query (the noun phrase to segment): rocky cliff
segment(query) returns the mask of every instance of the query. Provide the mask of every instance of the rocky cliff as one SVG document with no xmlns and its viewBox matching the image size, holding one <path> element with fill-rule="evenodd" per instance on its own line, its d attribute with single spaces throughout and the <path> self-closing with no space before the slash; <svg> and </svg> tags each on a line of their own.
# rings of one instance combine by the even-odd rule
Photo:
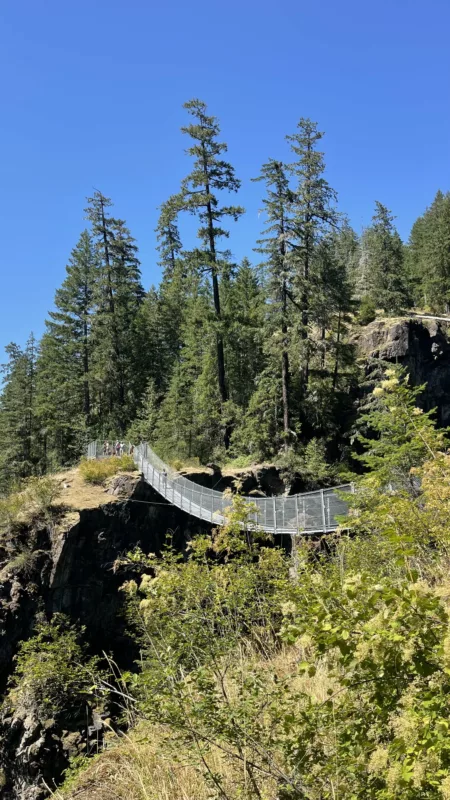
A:
<svg viewBox="0 0 450 800">
<path fill-rule="evenodd" d="M 48 619 L 56 612 L 61 612 L 86 627 L 86 638 L 93 653 L 109 652 L 124 667 L 131 666 L 136 654 L 134 644 L 127 635 L 123 615 L 123 594 L 118 590 L 120 585 L 134 574 L 131 566 L 114 568 L 118 559 L 137 545 L 145 552 L 159 552 L 169 531 L 176 547 L 182 550 L 191 536 L 209 527 L 166 503 L 140 477 L 119 477 L 111 488 L 112 496 L 102 505 L 66 514 L 55 524 L 21 533 L 26 542 L 26 558 L 11 559 L 7 546 L 0 555 L 0 678 L 3 691 L 13 668 L 13 659 L 20 641 L 30 636 L 37 615 Z M 97 745 L 102 727 L 101 714 L 88 704 L 51 719 L 41 720 L 35 708 L 25 705 L 11 713 L 5 708 L 0 718 L 0 797 L 4 800 L 40 800 L 49 795 L 45 785 L 51 786 L 58 782 L 71 756 L 88 752 Z"/>
<path fill-rule="evenodd" d="M 439 425 L 450 426 L 450 342 L 449 337 L 450 323 L 428 319 L 391 319 L 377 320 L 364 328 L 355 336 L 359 357 L 364 361 L 371 359 L 379 359 L 398 364 L 406 368 L 414 385 L 427 384 L 422 397 L 422 403 L 425 411 L 436 407 Z"/>
</svg>

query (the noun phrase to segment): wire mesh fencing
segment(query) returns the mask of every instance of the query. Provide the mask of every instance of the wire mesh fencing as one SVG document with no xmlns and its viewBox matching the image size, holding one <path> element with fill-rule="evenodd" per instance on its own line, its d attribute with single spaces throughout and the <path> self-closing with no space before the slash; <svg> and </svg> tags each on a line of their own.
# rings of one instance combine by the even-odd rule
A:
<svg viewBox="0 0 450 800">
<path fill-rule="evenodd" d="M 256 510 L 250 514 L 248 522 L 256 527 L 273 534 L 291 534 L 300 533 L 309 534 L 334 531 L 338 524 L 338 518 L 347 515 L 348 506 L 345 500 L 345 494 L 353 492 L 353 485 L 349 483 L 338 486 L 290 496 L 264 497 L 247 497 L 243 498 Z M 135 447 L 127 442 L 122 451 L 131 454 L 147 482 L 163 497 L 169 502 L 197 518 L 220 525 L 225 523 L 228 511 L 232 503 L 232 495 L 200 486 L 177 472 L 162 461 L 146 442 Z M 88 458 L 100 458 L 105 455 L 105 444 L 90 442 L 88 449 Z"/>
</svg>

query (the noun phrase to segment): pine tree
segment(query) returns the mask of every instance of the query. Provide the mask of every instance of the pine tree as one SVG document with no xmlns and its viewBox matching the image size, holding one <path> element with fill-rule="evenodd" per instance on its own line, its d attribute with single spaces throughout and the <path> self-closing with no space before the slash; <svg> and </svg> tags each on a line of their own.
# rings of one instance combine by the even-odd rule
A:
<svg viewBox="0 0 450 800">
<path fill-rule="evenodd" d="M 50 312 L 46 325 L 46 331 L 41 343 L 38 365 L 37 397 L 38 413 L 41 425 L 46 432 L 46 448 L 47 466 L 52 468 L 69 463 L 82 454 L 91 422 L 92 390 L 91 381 L 92 327 L 95 285 L 98 267 L 91 237 L 88 231 L 83 231 L 66 268 L 67 276 L 55 295 L 55 310 Z"/>
<path fill-rule="evenodd" d="M 292 347 L 292 303 L 294 303 L 294 285 L 295 275 L 293 263 L 288 246 L 288 239 L 292 223 L 290 216 L 294 196 L 290 189 L 284 166 L 281 162 L 271 159 L 262 167 L 260 176 L 254 180 L 265 181 L 267 193 L 263 203 L 267 218 L 266 229 L 266 236 L 258 241 L 258 251 L 266 256 L 265 266 L 267 273 L 267 281 L 270 304 L 267 318 L 266 345 L 267 352 L 280 363 L 282 393 L 284 442 L 287 448 L 291 434 L 291 382 L 289 354 Z"/>
<path fill-rule="evenodd" d="M 132 439 L 141 438 L 145 429 L 148 441 L 154 441 L 156 424 L 160 402 L 169 389 L 174 370 L 179 359 L 182 345 L 182 332 L 190 286 L 188 261 L 182 253 L 182 246 L 177 223 L 180 199 L 176 197 L 172 197 L 162 205 L 156 230 L 158 243 L 157 248 L 160 256 L 159 265 L 163 272 L 162 278 L 159 288 L 151 287 L 140 307 L 135 322 L 136 341 L 137 349 L 135 356 L 136 369 L 146 382 L 146 387 L 136 419 L 127 435 Z"/>
<path fill-rule="evenodd" d="M 108 209 L 113 203 L 97 190 L 88 201 L 87 215 L 90 220 L 99 264 L 99 279 L 96 285 L 95 299 L 96 311 L 93 332 L 94 345 L 93 356 L 93 372 L 96 384 L 98 433 L 123 432 L 133 417 L 145 386 L 145 377 L 139 373 L 135 359 L 138 348 L 136 341 L 135 320 L 144 296 L 135 242 L 124 222 L 109 215 Z"/>
<path fill-rule="evenodd" d="M 264 366 L 263 343 L 263 326 L 265 310 L 265 296 L 260 279 L 248 259 L 244 258 L 228 281 L 222 283 L 224 316 L 227 324 L 227 336 L 225 353 L 229 380 L 231 401 L 241 409 L 246 409 L 256 385 L 257 376 Z"/>
<path fill-rule="evenodd" d="M 161 342 L 164 354 L 166 382 L 170 379 L 172 366 L 178 358 L 181 346 L 181 332 L 184 319 L 189 288 L 190 272 L 189 258 L 183 254 L 181 240 L 176 220 L 181 200 L 176 196 L 171 198 L 161 206 L 161 212 L 157 227 L 158 249 L 160 258 L 159 265 L 163 271 L 162 279 L 158 290 L 159 304 L 159 323 Z"/>
<path fill-rule="evenodd" d="M 167 337 L 162 322 L 162 310 L 159 290 L 152 286 L 147 293 L 137 313 L 134 325 L 134 341 L 135 345 L 134 358 L 135 368 L 141 377 L 147 384 L 152 383 L 158 393 L 165 393 L 170 377 L 170 373 L 173 365 L 172 360 L 168 358 Z"/>
<path fill-rule="evenodd" d="M 431 307 L 435 311 L 448 313 L 450 309 L 450 193 L 445 195 L 439 191 L 432 204 L 413 226 L 408 244 L 406 257 L 409 277 L 415 302 Z"/>
<path fill-rule="evenodd" d="M 352 287 L 352 294 L 355 300 L 359 300 L 367 292 L 363 291 L 360 295 L 358 283 L 360 279 L 361 249 L 361 242 L 359 237 L 349 223 L 347 218 L 344 215 L 335 241 L 337 254 L 341 262 L 346 265 L 346 276 Z"/>
<path fill-rule="evenodd" d="M 313 349 L 310 333 L 310 324 L 315 322 L 311 309 L 312 298 L 315 291 L 317 276 L 314 269 L 316 247 L 321 238 L 337 226 L 338 216 L 334 206 L 336 194 L 324 177 L 325 166 L 323 153 L 317 150 L 316 146 L 323 136 L 318 130 L 317 124 L 309 119 L 301 118 L 298 124 L 298 132 L 286 137 L 297 159 L 289 168 L 291 173 L 297 180 L 293 206 L 293 219 L 290 227 L 289 244 L 292 249 L 295 266 L 295 296 L 301 316 L 300 325 L 301 351 L 301 370 L 303 393 L 308 385 L 310 361 Z"/>
<path fill-rule="evenodd" d="M 412 227 L 407 245 L 405 249 L 405 269 L 412 298 L 416 306 L 423 306 L 427 307 L 429 304 L 429 286 L 425 286 L 427 277 L 426 256 L 425 258 L 427 234 L 429 225 L 429 209 L 427 209 L 424 214 L 415 221 Z"/>
<path fill-rule="evenodd" d="M 227 145 L 217 141 L 220 129 L 217 119 L 207 114 L 206 104 L 196 98 L 186 103 L 184 107 L 194 117 L 195 122 L 181 129 L 195 142 L 187 151 L 194 160 L 194 169 L 184 180 L 181 187 L 182 207 L 197 216 L 200 222 L 198 234 L 202 246 L 195 253 L 198 269 L 208 274 L 211 278 L 214 302 L 218 384 L 222 405 L 227 404 L 229 393 L 226 378 L 224 339 L 220 292 L 221 254 L 218 248 L 218 243 L 220 239 L 229 235 L 227 230 L 222 227 L 222 221 L 227 218 L 237 220 L 243 213 L 241 206 L 224 206 L 219 204 L 219 195 L 222 191 L 237 192 L 241 182 L 235 177 L 234 168 L 220 157 L 226 151 Z M 224 444 L 228 449 L 230 438 L 230 430 L 226 427 L 224 435 Z"/>
<path fill-rule="evenodd" d="M 177 262 L 180 257 L 182 250 L 182 245 L 177 222 L 177 217 L 184 198 L 178 196 L 173 196 L 160 206 L 160 215 L 156 229 L 158 245 L 157 246 L 160 256 L 159 266 L 162 268 L 165 275 L 173 275 L 177 266 Z"/>
<path fill-rule="evenodd" d="M 281 376 L 279 364 L 269 360 L 268 364 L 257 377 L 255 390 L 250 399 L 248 408 L 240 424 L 234 430 L 232 440 L 232 450 L 235 455 L 244 454 L 251 457 L 252 461 L 272 459 L 278 456 L 285 443 L 283 427 L 283 410 Z"/>
<path fill-rule="evenodd" d="M 137 412 L 136 417 L 127 432 L 127 439 L 133 443 L 146 442 L 155 442 L 155 432 L 158 420 L 160 397 L 155 387 L 154 380 L 150 379 L 142 399 L 141 405 Z"/>
<path fill-rule="evenodd" d="M 2 367 L 3 377 L 3 388 L 0 397 L 0 491 L 6 491 L 15 481 L 38 473 L 42 465 L 42 443 L 38 421 L 36 415 L 36 379 L 37 345 L 32 333 L 23 349 L 13 342 L 7 346 L 8 363 Z"/>
<path fill-rule="evenodd" d="M 156 434 L 158 450 L 169 457 L 199 458 L 204 462 L 212 457 L 215 449 L 223 443 L 224 423 L 223 410 L 216 375 L 216 344 L 212 322 L 214 315 L 210 286 L 198 275 L 187 300 L 186 313 L 181 333 L 182 345 L 179 356 L 174 366 L 168 390 L 160 407 Z"/>
<path fill-rule="evenodd" d="M 404 265 L 404 255 L 402 242 L 393 222 L 395 218 L 387 208 L 377 201 L 376 206 L 376 212 L 372 219 L 372 224 L 363 234 L 363 248 L 366 253 L 368 270 L 371 276 L 371 286 L 370 295 L 373 301 L 389 313 L 397 313 L 408 304 L 408 297 L 406 285 L 406 277 Z"/>
<path fill-rule="evenodd" d="M 317 322 L 320 330 L 320 370 L 324 376 L 332 374 L 331 387 L 333 391 L 337 388 L 340 364 L 349 364 L 351 350 L 344 341 L 350 319 L 349 314 L 352 309 L 352 287 L 349 277 L 349 261 L 354 253 L 354 241 L 345 227 L 341 230 L 334 230 L 320 241 L 316 249 L 314 270 L 317 277 L 316 290 L 311 299 L 311 314 Z"/>
</svg>

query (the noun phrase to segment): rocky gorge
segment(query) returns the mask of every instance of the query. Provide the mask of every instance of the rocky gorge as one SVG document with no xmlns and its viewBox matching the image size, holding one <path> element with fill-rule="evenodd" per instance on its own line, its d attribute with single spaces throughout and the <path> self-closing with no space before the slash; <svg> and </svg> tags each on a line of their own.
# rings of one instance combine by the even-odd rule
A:
<svg viewBox="0 0 450 800">
<path fill-rule="evenodd" d="M 136 645 L 127 631 L 121 585 L 134 577 L 136 567 L 123 557 L 137 546 L 145 553 L 159 553 L 169 534 L 175 547 L 182 553 L 192 537 L 211 527 L 168 504 L 137 475 L 128 474 L 115 478 L 95 504 L 62 511 L 56 520 L 35 525 L 0 546 L 0 688 L 4 694 L 14 667 L 14 659 L 20 643 L 30 637 L 37 619 L 63 614 L 84 628 L 86 641 L 91 652 L 100 655 L 107 652 L 123 669 L 130 669 L 138 654 Z M 100 746 L 111 717 L 111 707 L 88 702 L 45 719 L 32 704 L 25 703 L 11 711 L 6 703 L 0 714 L 0 796 L 2 800 L 44 800 L 59 782 L 72 757 L 94 754 Z M 354 333 L 354 341 L 363 368 L 377 360 L 405 366 L 414 385 L 427 384 L 420 402 L 426 410 L 436 408 L 440 426 L 450 425 L 450 345 L 447 322 L 409 318 L 377 320 Z M 279 469 L 270 464 L 223 472 L 214 467 L 184 472 L 193 480 L 210 488 L 238 490 L 244 494 L 272 495 L 301 490 L 301 483 L 288 485 Z"/>
</svg>

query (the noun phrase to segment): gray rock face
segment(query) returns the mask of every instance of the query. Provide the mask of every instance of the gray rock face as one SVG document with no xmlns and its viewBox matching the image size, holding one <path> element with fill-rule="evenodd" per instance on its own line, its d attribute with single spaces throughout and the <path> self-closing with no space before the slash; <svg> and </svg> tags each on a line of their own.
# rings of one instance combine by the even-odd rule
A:
<svg viewBox="0 0 450 800">
<path fill-rule="evenodd" d="M 54 787 L 68 765 L 71 756 L 95 751 L 96 741 L 89 737 L 89 731 L 86 727 L 86 719 L 91 718 L 91 710 L 87 707 L 74 709 L 69 721 L 70 729 L 66 729 L 62 720 L 49 719 L 44 721 L 39 718 L 36 709 L 19 708 L 10 716 L 2 715 L 2 752 L 15 756 L 3 765 L 3 774 L 6 784 L 2 791 L 2 800 L 44 800 L 49 794 L 48 787 Z"/>
<path fill-rule="evenodd" d="M 234 470 L 233 474 L 223 475 L 220 467 L 215 466 L 214 471 L 181 471 L 180 473 L 196 484 L 221 492 L 228 490 L 244 495 L 257 496 L 272 496 L 285 494 L 287 488 L 280 474 L 280 470 L 274 465 L 263 465 L 258 467 L 241 468 L 243 470 Z"/>
<path fill-rule="evenodd" d="M 450 350 L 449 327 L 446 323 L 430 320 L 405 319 L 400 321 L 379 320 L 372 323 L 363 330 L 356 340 L 360 358 L 370 359 L 377 358 L 404 366 L 410 375 L 413 385 L 427 384 L 422 397 L 422 405 L 426 411 L 437 407 L 437 417 L 439 425 L 446 426 L 450 425 Z"/>
</svg>

